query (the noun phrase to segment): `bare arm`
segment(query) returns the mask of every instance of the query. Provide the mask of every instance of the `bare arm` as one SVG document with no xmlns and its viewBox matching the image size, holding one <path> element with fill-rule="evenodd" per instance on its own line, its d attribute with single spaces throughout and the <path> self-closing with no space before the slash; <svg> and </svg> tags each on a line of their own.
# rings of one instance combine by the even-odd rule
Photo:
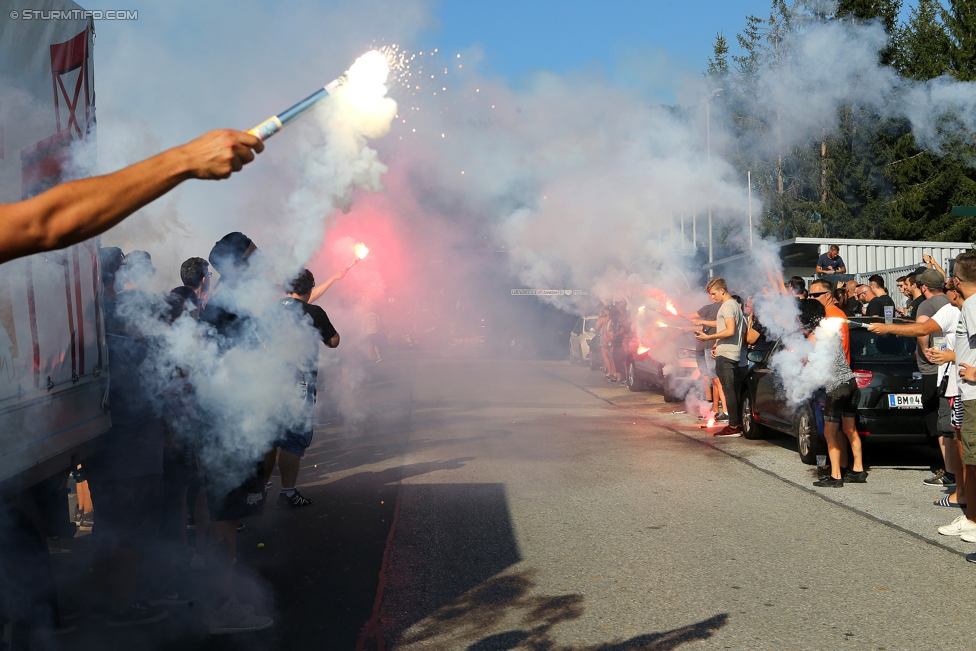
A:
<svg viewBox="0 0 976 651">
<path fill-rule="evenodd" d="M 936 321 L 926 318 L 926 321 L 919 321 L 909 324 L 892 324 L 874 323 L 868 324 L 868 330 L 877 334 L 893 334 L 905 337 L 920 337 L 938 333 L 942 331 L 941 327 Z"/>
<path fill-rule="evenodd" d="M 340 337 L 337 332 L 333 337 L 328 340 L 329 341 L 324 342 L 326 346 L 333 349 L 338 346 L 340 341 Z"/>
<path fill-rule="evenodd" d="M 0 205 L 0 263 L 42 251 L 64 248 L 104 232 L 117 224 L 137 210 L 168 192 L 187 179 L 224 179 L 254 159 L 255 152 L 263 151 L 263 144 L 256 136 L 231 130 L 220 130 L 211 132 L 185 145 L 174 148 L 114 173 L 61 184 L 35 197 L 22 202 Z"/>
<path fill-rule="evenodd" d="M 936 261 L 933 256 L 927 254 L 923 256 L 923 262 L 930 268 L 932 268 L 941 273 L 944 278 L 947 278 L 947 275 L 944 270 Z"/>
<path fill-rule="evenodd" d="M 314 303 L 325 294 L 332 285 L 335 282 L 345 277 L 349 269 L 343 269 L 338 272 L 329 278 L 323 283 L 314 287 L 310 295 L 308 303 Z"/>
<path fill-rule="evenodd" d="M 730 337 L 735 333 L 735 318 L 726 317 L 724 318 L 725 324 L 725 329 L 710 335 L 706 335 L 701 333 L 696 333 L 696 338 L 703 341 L 719 339 Z"/>
<path fill-rule="evenodd" d="M 925 334 L 917 337 L 916 339 L 918 350 L 923 351 L 929 347 L 929 334 Z M 921 315 L 916 318 L 916 324 L 922 324 L 932 320 L 926 315 Z M 941 332 L 941 327 L 938 328 L 939 332 Z"/>
</svg>

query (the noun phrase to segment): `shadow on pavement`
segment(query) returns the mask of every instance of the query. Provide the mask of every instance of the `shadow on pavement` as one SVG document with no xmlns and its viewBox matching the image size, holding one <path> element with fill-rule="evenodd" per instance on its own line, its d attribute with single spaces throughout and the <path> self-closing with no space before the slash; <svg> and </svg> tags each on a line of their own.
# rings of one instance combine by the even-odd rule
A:
<svg viewBox="0 0 976 651">
<path fill-rule="evenodd" d="M 669 631 L 639 635 L 626 640 L 586 646 L 557 644 L 552 635 L 553 628 L 560 623 L 577 619 L 583 615 L 584 596 L 577 594 L 555 595 L 532 595 L 534 571 L 527 570 L 514 574 L 494 577 L 476 587 L 406 631 L 395 640 L 394 648 L 439 648 L 466 640 L 476 639 L 466 647 L 467 651 L 504 651 L 518 647 L 553 651 L 667 651 L 687 642 L 707 639 L 728 623 L 728 615 L 723 613 L 702 621 Z M 519 628 L 481 637 L 484 631 L 500 628 L 502 623 L 517 620 Z"/>
</svg>

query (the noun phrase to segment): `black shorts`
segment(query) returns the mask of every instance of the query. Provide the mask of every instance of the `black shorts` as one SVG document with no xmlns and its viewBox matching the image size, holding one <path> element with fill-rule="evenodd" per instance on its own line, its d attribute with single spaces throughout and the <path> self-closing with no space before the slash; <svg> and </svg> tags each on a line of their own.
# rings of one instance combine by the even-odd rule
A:
<svg viewBox="0 0 976 651">
<path fill-rule="evenodd" d="M 826 398 L 823 410 L 823 418 L 825 422 L 831 422 L 840 423 L 843 417 L 855 418 L 859 398 L 859 390 L 855 378 L 850 380 L 826 392 Z"/>
<path fill-rule="evenodd" d="M 233 474 L 210 467 L 204 471 L 206 492 L 211 521 L 231 521 L 261 515 L 266 501 L 266 493 L 263 461 L 258 461 L 251 466 Z M 230 482 L 231 476 L 237 476 L 237 481 Z M 243 482 L 238 478 L 244 477 Z"/>
<path fill-rule="evenodd" d="M 99 477 L 100 473 L 92 472 L 89 481 L 93 505 L 98 514 L 92 533 L 96 542 L 115 548 L 143 548 L 158 536 L 162 511 L 162 473 L 122 479 L 105 479 Z"/>
</svg>

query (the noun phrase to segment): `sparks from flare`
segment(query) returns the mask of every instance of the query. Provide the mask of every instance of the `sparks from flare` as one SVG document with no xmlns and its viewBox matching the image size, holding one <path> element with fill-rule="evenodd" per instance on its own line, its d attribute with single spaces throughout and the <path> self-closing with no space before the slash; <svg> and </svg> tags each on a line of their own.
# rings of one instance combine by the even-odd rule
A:
<svg viewBox="0 0 976 651">
<path fill-rule="evenodd" d="M 665 307 L 668 312 L 675 316 L 678 316 L 678 312 L 675 307 L 671 301 L 667 301 Z"/>
</svg>

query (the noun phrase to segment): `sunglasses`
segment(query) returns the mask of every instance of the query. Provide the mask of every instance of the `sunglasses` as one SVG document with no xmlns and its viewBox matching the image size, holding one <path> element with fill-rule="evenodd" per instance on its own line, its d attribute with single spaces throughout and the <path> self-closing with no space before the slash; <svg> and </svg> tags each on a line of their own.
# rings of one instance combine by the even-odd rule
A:
<svg viewBox="0 0 976 651">
<path fill-rule="evenodd" d="M 821 296 L 830 294 L 830 292 L 826 291 L 822 291 L 824 292 L 812 292 L 808 293 L 808 296 L 812 298 L 817 298 Z"/>
</svg>

